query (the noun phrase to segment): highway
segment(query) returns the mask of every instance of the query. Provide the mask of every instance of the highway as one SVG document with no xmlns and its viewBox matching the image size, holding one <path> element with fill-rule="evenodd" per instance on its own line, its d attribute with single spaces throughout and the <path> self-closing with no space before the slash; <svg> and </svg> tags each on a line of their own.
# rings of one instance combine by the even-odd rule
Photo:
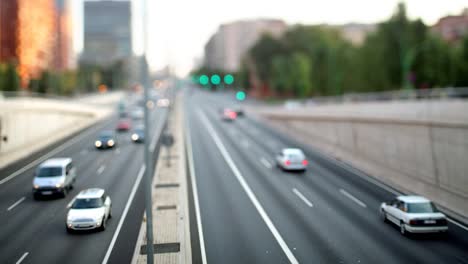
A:
<svg viewBox="0 0 468 264">
<path fill-rule="evenodd" d="M 193 169 L 191 173 L 192 199 L 192 215 L 200 216 L 192 221 L 192 236 L 195 263 L 468 263 L 468 228 L 449 222 L 449 232 L 446 236 L 422 235 L 409 238 L 401 236 L 397 227 L 383 222 L 379 217 L 378 211 L 380 203 L 391 199 L 399 192 L 372 179 L 366 175 L 309 147 L 302 146 L 293 139 L 274 130 L 250 116 L 240 117 L 233 122 L 223 122 L 218 110 L 235 104 L 233 96 L 196 91 L 186 94 L 185 113 L 187 128 L 187 139 L 189 167 Z M 275 166 L 274 155 L 283 147 L 301 147 L 310 161 L 306 174 L 283 172 Z"/>
<path fill-rule="evenodd" d="M 132 257 L 144 210 L 143 195 L 141 176 L 143 172 L 143 145 L 131 143 L 130 132 L 117 133 L 117 147 L 107 150 L 98 150 L 94 148 L 94 142 L 100 132 L 106 129 L 114 130 L 118 119 L 116 112 L 111 117 L 73 136 L 0 171 L 0 263 L 129 263 Z M 65 227 L 67 205 L 78 192 L 89 187 L 105 188 L 112 200 L 113 218 L 108 221 L 107 229 L 103 232 L 86 232 L 82 234 L 67 234 Z M 53 157 L 72 157 L 77 171 L 77 180 L 73 189 L 66 198 L 46 199 L 35 201 L 32 197 L 32 183 L 34 171 L 41 160 Z M 150 119 L 151 125 L 151 133 L 147 139 L 158 143 L 159 130 L 163 128 L 168 110 L 158 108 L 151 111 Z M 157 156 L 157 148 L 153 148 L 153 155 Z"/>
</svg>

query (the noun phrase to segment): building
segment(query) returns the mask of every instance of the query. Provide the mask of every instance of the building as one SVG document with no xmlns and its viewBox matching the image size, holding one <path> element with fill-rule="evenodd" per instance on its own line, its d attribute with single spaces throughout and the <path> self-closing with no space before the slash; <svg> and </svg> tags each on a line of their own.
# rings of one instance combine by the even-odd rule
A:
<svg viewBox="0 0 468 264">
<path fill-rule="evenodd" d="M 121 60 L 126 60 L 132 56 L 131 9 L 131 5 L 130 1 L 113 1 L 106 0 L 102 1 L 84 1 L 84 45 L 81 59 L 82 63 L 98 65 L 109 65 Z"/>
<path fill-rule="evenodd" d="M 461 39 L 468 34 L 468 8 L 465 8 L 461 14 L 457 16 L 447 16 L 442 18 L 433 26 L 431 30 L 435 33 L 440 35 L 443 39 L 449 42 L 455 42 Z"/>
<path fill-rule="evenodd" d="M 350 24 L 345 24 L 341 26 L 339 26 L 339 30 L 341 31 L 343 38 L 347 40 L 353 44 L 357 46 L 359 46 L 363 44 L 368 34 L 373 32 L 376 30 L 376 26 L 373 24 L 366 24 L 352 23 L 348 23 Z"/>
<path fill-rule="evenodd" d="M 76 61 L 73 50 L 73 26 L 71 4 L 71 0 L 56 0 L 56 22 L 56 46 L 55 48 L 57 56 L 55 58 L 54 67 L 58 70 L 66 70 L 76 68 Z"/>
<path fill-rule="evenodd" d="M 239 21 L 221 25 L 216 33 L 213 35 L 205 46 L 205 58 L 204 63 L 207 68 L 229 72 L 233 72 L 238 70 L 240 66 L 242 58 L 246 53 L 257 41 L 265 32 L 278 38 L 287 28 L 287 25 L 282 20 L 268 19 L 260 19 L 258 20 Z"/>
<path fill-rule="evenodd" d="M 49 69 L 59 70 L 71 67 L 73 63 L 72 38 L 71 20 L 68 0 L 0 0 L 0 62 L 7 63 L 16 63 L 19 75 L 21 79 L 21 86 L 25 89 L 28 85 L 30 80 L 39 78 L 44 70 Z"/>
</svg>

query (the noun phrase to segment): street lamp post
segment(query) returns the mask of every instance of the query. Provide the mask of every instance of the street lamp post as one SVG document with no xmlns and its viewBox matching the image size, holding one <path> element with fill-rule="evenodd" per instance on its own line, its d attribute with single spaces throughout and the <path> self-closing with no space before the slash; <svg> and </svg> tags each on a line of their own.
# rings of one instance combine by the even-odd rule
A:
<svg viewBox="0 0 468 264">
<path fill-rule="evenodd" d="M 145 175 L 145 199 L 146 221 L 147 241 L 146 245 L 147 253 L 147 264 L 154 264 L 153 234 L 153 230 L 152 201 L 152 172 L 150 158 L 150 145 L 149 140 L 145 140 L 144 143 Z M 147 69 L 145 66 L 142 83 L 144 88 L 144 134 L 146 138 L 150 138 L 149 135 L 149 93 L 148 76 Z M 143 57 L 146 61 L 147 51 L 147 1 L 143 0 L 143 41 L 144 53 Z"/>
</svg>

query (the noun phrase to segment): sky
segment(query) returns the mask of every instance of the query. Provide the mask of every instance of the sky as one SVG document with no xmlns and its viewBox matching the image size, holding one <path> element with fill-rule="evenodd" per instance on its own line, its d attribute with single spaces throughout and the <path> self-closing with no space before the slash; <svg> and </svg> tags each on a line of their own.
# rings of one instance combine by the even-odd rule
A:
<svg viewBox="0 0 468 264">
<path fill-rule="evenodd" d="M 391 16 L 400 0 L 245 0 L 228 1 L 224 0 L 147 0 L 147 25 L 148 29 L 147 50 L 148 61 L 152 70 L 161 68 L 169 64 L 178 74 L 182 76 L 188 73 L 194 65 L 195 61 L 203 58 L 203 49 L 210 36 L 215 33 L 221 24 L 244 19 L 269 18 L 276 18 L 284 20 L 287 24 L 319 24 L 323 23 L 332 24 L 342 24 L 351 22 L 366 23 L 377 23 L 386 19 Z M 437 22 L 440 17 L 451 14 L 456 15 L 468 6 L 468 0 L 406 0 L 407 11 L 410 18 L 421 18 L 426 24 L 431 25 Z M 132 11 L 133 49 L 136 54 L 141 54 L 143 50 L 143 4 L 145 0 L 132 0 Z M 83 32 L 82 25 L 83 17 L 82 0 L 72 0 L 75 32 L 74 41 L 75 50 L 78 54 L 82 50 Z"/>
</svg>

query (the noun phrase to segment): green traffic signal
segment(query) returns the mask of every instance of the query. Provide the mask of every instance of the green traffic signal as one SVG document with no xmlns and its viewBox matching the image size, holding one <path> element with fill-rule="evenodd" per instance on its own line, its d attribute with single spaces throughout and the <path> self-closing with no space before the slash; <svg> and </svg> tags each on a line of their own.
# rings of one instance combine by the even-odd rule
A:
<svg viewBox="0 0 468 264">
<path fill-rule="evenodd" d="M 229 74 L 228 74 L 224 76 L 224 83 L 229 85 L 233 83 L 234 82 L 234 78 L 233 75 Z"/>
<path fill-rule="evenodd" d="M 201 75 L 199 78 L 199 80 L 200 84 L 204 85 L 208 85 L 209 81 L 209 80 L 208 76 L 204 75 Z"/>
<path fill-rule="evenodd" d="M 236 99 L 240 101 L 244 101 L 246 98 L 246 93 L 243 91 L 238 91 L 236 94 Z"/>
<path fill-rule="evenodd" d="M 219 75 L 215 74 L 211 76 L 211 83 L 214 85 L 219 85 L 221 81 L 221 79 Z"/>
</svg>

